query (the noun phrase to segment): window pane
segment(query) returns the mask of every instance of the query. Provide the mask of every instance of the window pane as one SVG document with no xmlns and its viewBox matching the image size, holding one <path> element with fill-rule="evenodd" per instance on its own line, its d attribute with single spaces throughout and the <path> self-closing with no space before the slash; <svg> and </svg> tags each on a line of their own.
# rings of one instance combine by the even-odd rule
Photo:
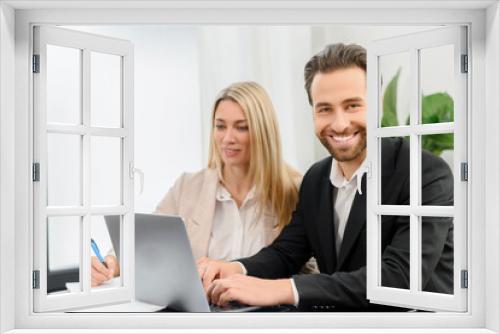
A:
<svg viewBox="0 0 500 334">
<path fill-rule="evenodd" d="M 421 135 L 422 156 L 421 160 L 422 166 L 422 196 L 421 201 L 422 205 L 453 206 L 454 184 L 453 166 L 454 148 L 454 134 L 436 134 L 432 135 Z"/>
<path fill-rule="evenodd" d="M 69 216 L 65 217 L 49 217 L 47 221 L 47 245 L 48 249 L 47 256 L 47 292 L 56 294 L 82 291 L 80 284 L 80 256 L 81 224 L 81 217 L 75 216 Z"/>
<path fill-rule="evenodd" d="M 48 174 L 47 201 L 49 206 L 76 206 L 81 205 L 81 156 L 82 138 L 80 135 L 60 134 L 47 133 L 47 140 L 48 164 Z"/>
<path fill-rule="evenodd" d="M 453 122 L 454 118 L 454 104 L 453 100 L 454 92 L 454 50 L 453 45 L 448 45 L 432 48 L 422 49 L 419 51 L 420 61 L 420 76 L 421 98 L 421 123 L 424 124 L 449 122 Z"/>
<path fill-rule="evenodd" d="M 381 216 L 382 238 L 381 247 L 382 260 L 381 273 L 381 286 L 403 289 L 409 289 L 410 285 L 410 220 L 409 216 Z M 387 232 L 395 233 L 393 237 L 390 245 L 386 245 L 387 241 L 383 237 Z"/>
<path fill-rule="evenodd" d="M 379 117 L 381 127 L 397 126 L 408 125 L 410 121 L 409 117 L 410 113 L 410 87 L 408 78 L 410 67 L 410 55 L 408 51 L 402 53 L 379 56 L 379 99 L 380 103 L 379 110 L 381 111 Z"/>
<path fill-rule="evenodd" d="M 383 205 L 409 205 L 410 201 L 410 147 L 409 138 L 396 137 L 380 138 L 379 141 L 381 156 L 379 169 L 382 177 L 381 188 L 381 196 L 380 203 Z M 394 182 L 398 182 L 397 188 L 401 188 L 401 191 L 397 193 L 391 190 L 396 188 Z M 400 152 L 396 160 L 394 152 Z M 394 173 L 398 173 L 396 178 Z M 399 185 L 402 181 L 403 183 Z"/>
<path fill-rule="evenodd" d="M 119 263 L 120 245 L 121 216 L 108 217 L 106 222 L 104 215 L 93 215 L 91 218 L 91 237 L 94 242 L 94 247 L 91 246 L 91 273 L 94 272 L 94 277 L 92 277 L 92 288 L 97 290 L 121 286 L 120 277 L 120 267 Z M 101 258 L 95 253 L 99 252 Z M 100 266 L 101 262 L 105 265 Z"/>
<path fill-rule="evenodd" d="M 121 57 L 113 55 L 91 52 L 91 125 L 105 127 L 121 127 L 121 91 L 122 87 L 121 68 Z"/>
<path fill-rule="evenodd" d="M 454 226 L 452 217 L 421 217 L 422 231 L 422 242 L 421 247 L 422 251 L 422 291 L 431 292 L 435 292 L 447 294 L 453 294 L 454 291 L 453 286 L 454 260 L 453 254 L 454 252 L 453 228 Z"/>
<path fill-rule="evenodd" d="M 50 45 L 47 45 L 47 122 L 54 123 L 81 124 L 81 50 L 77 49 Z"/>
<path fill-rule="evenodd" d="M 91 137 L 91 201 L 92 205 L 121 205 L 121 192 L 122 168 L 121 159 L 122 153 L 121 138 L 101 137 Z"/>
</svg>

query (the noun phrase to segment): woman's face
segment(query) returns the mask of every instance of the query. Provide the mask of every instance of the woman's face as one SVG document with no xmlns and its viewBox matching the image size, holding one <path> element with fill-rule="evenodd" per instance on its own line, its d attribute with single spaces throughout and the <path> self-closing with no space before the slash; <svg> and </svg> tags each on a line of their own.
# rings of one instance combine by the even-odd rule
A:
<svg viewBox="0 0 500 334">
<path fill-rule="evenodd" d="M 222 100 L 218 105 L 215 112 L 214 127 L 214 137 L 217 149 L 226 167 L 241 167 L 248 168 L 250 161 L 250 137 L 248 123 L 243 110 L 238 103 L 228 100 Z"/>
</svg>

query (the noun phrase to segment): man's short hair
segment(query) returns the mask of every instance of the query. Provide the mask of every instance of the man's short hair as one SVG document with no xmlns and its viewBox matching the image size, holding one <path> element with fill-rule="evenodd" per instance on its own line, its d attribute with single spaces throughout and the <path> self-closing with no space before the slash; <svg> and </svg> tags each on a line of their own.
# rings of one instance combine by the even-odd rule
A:
<svg viewBox="0 0 500 334">
<path fill-rule="evenodd" d="M 366 50 L 362 46 L 355 44 L 348 44 L 339 43 L 328 45 L 321 51 L 312 57 L 307 63 L 304 70 L 305 87 L 308 97 L 310 105 L 312 105 L 311 91 L 310 91 L 312 82 L 315 76 L 318 72 L 323 73 L 328 73 L 338 69 L 342 69 L 354 67 L 358 67 L 362 69 L 366 72 Z"/>
</svg>

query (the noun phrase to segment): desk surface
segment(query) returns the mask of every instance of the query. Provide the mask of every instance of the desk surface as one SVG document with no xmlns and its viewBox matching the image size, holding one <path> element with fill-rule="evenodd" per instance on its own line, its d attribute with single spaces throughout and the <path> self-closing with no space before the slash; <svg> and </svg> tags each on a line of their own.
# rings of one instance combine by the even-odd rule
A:
<svg viewBox="0 0 500 334">
<path fill-rule="evenodd" d="M 139 301 L 135 301 L 135 302 L 110 305 L 88 308 L 84 308 L 77 310 L 70 311 L 70 313 L 93 313 L 97 312 L 108 313 L 149 313 L 158 312 L 163 313 L 178 312 L 167 307 L 144 303 Z M 259 308 L 249 312 L 291 312 L 296 311 L 295 307 L 287 305 L 280 305 L 282 306 L 269 307 L 265 307 Z M 241 313 L 247 313 L 246 311 Z"/>
<path fill-rule="evenodd" d="M 71 311 L 70 313 L 93 313 L 97 312 L 110 313 L 147 313 L 156 312 L 161 310 L 165 308 L 164 306 L 161 306 L 145 303 L 138 301 L 132 301 L 134 302 L 116 304 L 112 305 L 100 306 L 88 308 L 84 308 L 76 310 Z"/>
</svg>

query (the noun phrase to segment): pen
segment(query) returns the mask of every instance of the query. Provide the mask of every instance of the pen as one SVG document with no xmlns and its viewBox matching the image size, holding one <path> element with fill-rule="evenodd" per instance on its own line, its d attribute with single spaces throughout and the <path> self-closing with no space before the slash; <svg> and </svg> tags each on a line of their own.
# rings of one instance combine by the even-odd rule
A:
<svg viewBox="0 0 500 334">
<path fill-rule="evenodd" d="M 92 238 L 91 240 L 91 246 L 96 256 L 101 263 L 106 267 L 107 267 L 106 263 L 105 262 L 96 243 Z"/>
</svg>

